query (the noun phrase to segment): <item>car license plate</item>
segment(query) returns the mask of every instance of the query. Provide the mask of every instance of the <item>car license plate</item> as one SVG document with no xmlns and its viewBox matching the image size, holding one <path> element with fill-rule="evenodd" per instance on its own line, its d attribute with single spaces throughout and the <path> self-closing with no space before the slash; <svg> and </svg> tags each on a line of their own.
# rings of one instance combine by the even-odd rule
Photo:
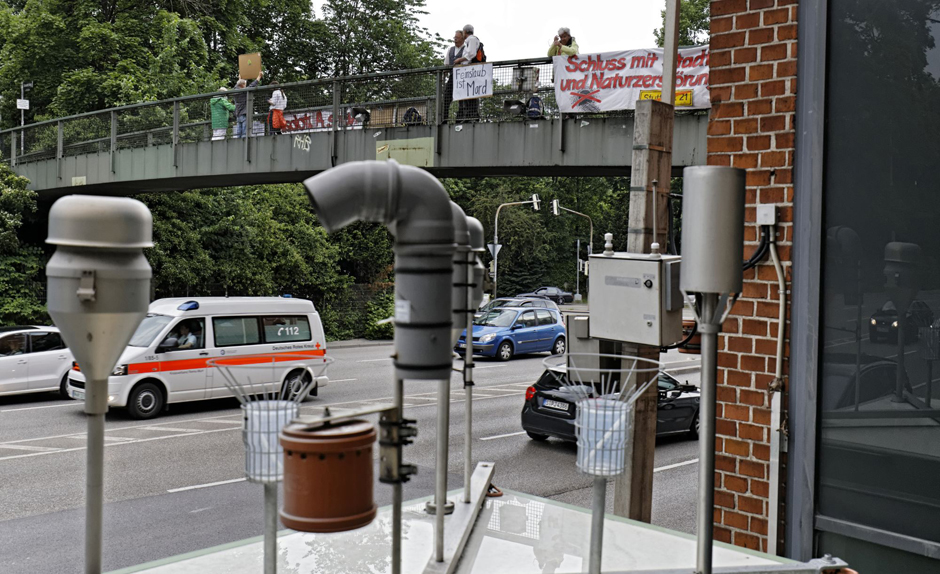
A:
<svg viewBox="0 0 940 574">
<path fill-rule="evenodd" d="M 543 402 L 543 407 L 559 410 L 567 412 L 569 408 L 569 403 L 558 401 L 546 399 Z"/>
<path fill-rule="evenodd" d="M 85 396 L 85 392 L 82 390 L 71 389 L 71 397 L 77 400 L 84 400 Z"/>
</svg>

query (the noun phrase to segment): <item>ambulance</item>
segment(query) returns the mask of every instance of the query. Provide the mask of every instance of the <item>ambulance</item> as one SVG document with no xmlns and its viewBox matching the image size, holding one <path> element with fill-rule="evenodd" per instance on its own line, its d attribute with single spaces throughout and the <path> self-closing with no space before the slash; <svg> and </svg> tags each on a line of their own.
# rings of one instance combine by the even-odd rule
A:
<svg viewBox="0 0 940 574">
<path fill-rule="evenodd" d="M 237 365 L 272 364 L 271 369 L 262 369 L 258 390 L 290 397 L 313 381 L 309 395 L 316 396 L 319 388 L 326 385 L 325 359 L 318 361 L 326 352 L 326 342 L 319 314 L 311 301 L 286 297 L 199 297 L 159 299 L 151 303 L 147 314 L 130 340 L 108 380 L 108 407 L 123 407 L 135 419 L 155 418 L 172 403 L 232 397 L 220 369 L 209 364 L 211 359 L 234 358 Z M 68 375 L 67 394 L 74 399 L 83 400 L 85 396 L 85 377 L 76 363 Z M 316 365 L 323 361 L 323 369 Z"/>
</svg>

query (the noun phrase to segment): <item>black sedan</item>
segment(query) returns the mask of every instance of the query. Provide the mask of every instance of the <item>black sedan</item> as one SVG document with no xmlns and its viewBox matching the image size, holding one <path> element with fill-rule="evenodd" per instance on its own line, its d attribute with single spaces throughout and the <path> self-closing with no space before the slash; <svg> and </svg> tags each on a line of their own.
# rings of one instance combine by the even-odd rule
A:
<svg viewBox="0 0 940 574">
<path fill-rule="evenodd" d="M 576 397 L 575 391 L 567 387 L 567 376 L 563 370 L 546 370 L 535 384 L 527 389 L 526 398 L 521 415 L 522 427 L 531 439 L 541 441 L 553 437 L 571 441 L 575 440 Z M 696 387 L 682 384 L 673 377 L 665 373 L 660 373 L 658 381 L 659 392 L 656 436 L 686 433 L 690 438 L 697 439 L 699 431 L 699 391 Z M 559 377 L 564 379 L 565 385 L 559 381 Z"/>
<path fill-rule="evenodd" d="M 870 317 L 869 332 L 869 340 L 873 343 L 884 341 L 890 343 L 897 343 L 899 322 L 898 321 L 898 313 L 893 303 L 888 301 Z M 905 315 L 904 331 L 905 335 L 905 343 L 917 341 L 919 337 L 919 328 L 930 326 L 934 319 L 934 314 L 928 305 L 922 301 L 914 300 Z"/>
<path fill-rule="evenodd" d="M 517 295 L 518 298 L 535 297 L 541 297 L 549 299 L 553 301 L 557 304 L 571 303 L 574 299 L 573 293 L 564 291 L 556 287 L 549 286 L 545 286 L 537 289 L 530 293 L 524 293 Z"/>
</svg>

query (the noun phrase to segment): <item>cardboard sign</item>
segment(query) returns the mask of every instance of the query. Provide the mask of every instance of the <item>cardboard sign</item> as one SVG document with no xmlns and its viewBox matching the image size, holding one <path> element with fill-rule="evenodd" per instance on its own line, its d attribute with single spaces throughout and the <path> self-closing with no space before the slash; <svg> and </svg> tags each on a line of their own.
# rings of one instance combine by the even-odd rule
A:
<svg viewBox="0 0 940 574">
<path fill-rule="evenodd" d="M 261 53 L 251 53 L 249 54 L 243 54 L 239 55 L 239 79 L 253 80 L 257 78 L 261 71 Z"/>
<path fill-rule="evenodd" d="M 458 66 L 453 69 L 453 88 L 452 95 L 454 101 L 489 97 L 493 97 L 493 64 L 482 64 L 463 66 Z"/>
</svg>

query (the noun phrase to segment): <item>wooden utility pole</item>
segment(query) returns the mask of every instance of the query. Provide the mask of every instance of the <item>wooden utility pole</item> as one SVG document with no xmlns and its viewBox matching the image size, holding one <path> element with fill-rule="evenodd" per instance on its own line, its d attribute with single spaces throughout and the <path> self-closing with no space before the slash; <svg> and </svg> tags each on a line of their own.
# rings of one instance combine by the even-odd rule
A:
<svg viewBox="0 0 940 574">
<path fill-rule="evenodd" d="M 678 30 L 679 0 L 667 0 L 662 101 L 646 100 L 637 102 L 636 107 L 630 193 L 628 252 L 649 254 L 652 243 L 657 242 L 665 249 L 668 243 L 667 235 L 669 214 L 668 207 L 672 165 L 671 158 L 673 139 L 675 82 Z M 627 456 L 632 462 L 625 473 L 615 479 L 614 515 L 650 523 L 651 513 L 658 389 L 655 383 L 635 402 L 632 443 L 627 445 Z M 660 349 L 655 346 L 623 343 L 623 354 L 659 361 Z M 655 373 L 635 374 L 633 382 L 638 386 L 647 382 Z M 656 217 L 656 238 L 653 233 L 654 212 Z"/>
</svg>

